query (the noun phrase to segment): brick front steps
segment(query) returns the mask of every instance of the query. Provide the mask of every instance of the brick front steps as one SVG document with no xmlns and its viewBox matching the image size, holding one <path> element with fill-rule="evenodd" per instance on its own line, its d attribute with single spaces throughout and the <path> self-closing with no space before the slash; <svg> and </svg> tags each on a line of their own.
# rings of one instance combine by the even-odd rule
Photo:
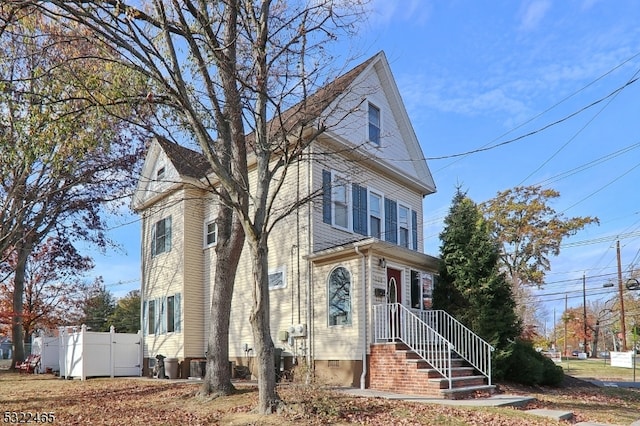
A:
<svg viewBox="0 0 640 426">
<path fill-rule="evenodd" d="M 463 360 L 458 358 L 452 358 L 452 388 L 449 390 L 449 382 L 425 361 L 419 358 L 417 354 L 409 349 L 402 342 L 372 344 L 369 360 L 370 388 L 376 390 L 417 395 L 424 395 L 440 397 L 447 399 L 461 399 L 481 393 L 491 394 L 495 387 L 486 385 L 486 378 L 482 375 L 477 375 L 476 371 Z"/>
</svg>

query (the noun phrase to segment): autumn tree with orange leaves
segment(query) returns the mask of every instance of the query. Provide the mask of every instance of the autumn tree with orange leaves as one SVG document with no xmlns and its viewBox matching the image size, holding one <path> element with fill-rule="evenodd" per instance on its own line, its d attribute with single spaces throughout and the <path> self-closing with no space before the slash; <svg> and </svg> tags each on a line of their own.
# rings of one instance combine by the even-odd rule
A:
<svg viewBox="0 0 640 426">
<path fill-rule="evenodd" d="M 551 266 L 551 257 L 559 255 L 562 241 L 566 237 L 574 235 L 587 225 L 600 223 L 596 217 L 566 217 L 552 208 L 552 203 L 560 197 L 560 192 L 539 186 L 519 186 L 498 193 L 495 197 L 481 205 L 485 217 L 490 224 L 493 235 L 500 245 L 500 266 L 512 286 L 519 316 L 525 328 L 536 323 L 535 313 L 539 310 L 530 291 L 532 287 L 543 287 L 545 277 Z"/>
<path fill-rule="evenodd" d="M 74 247 L 67 242 L 59 241 L 54 238 L 49 238 L 28 259 L 25 276 L 23 309 L 21 313 L 25 344 L 29 341 L 31 335 L 38 330 L 53 330 L 60 326 L 74 323 L 78 317 L 83 299 L 83 291 L 84 285 L 81 280 L 83 274 L 93 269 L 93 262 L 89 257 L 81 256 Z M 10 330 L 13 307 L 14 279 L 10 277 L 0 284 L 0 310 L 3 314 L 0 320 L 0 332 L 7 335 Z M 0 267 L 1 272 L 10 274 L 16 265 L 17 255 L 14 251 Z"/>
<path fill-rule="evenodd" d="M 12 286 L 11 333 L 14 347 L 12 365 L 24 359 L 24 339 L 31 313 L 24 313 L 25 305 L 41 302 L 38 298 L 28 301 L 34 271 L 29 264 L 47 238 L 53 238 L 60 247 L 70 248 L 79 241 L 89 242 L 103 250 L 111 244 L 105 235 L 107 224 L 103 217 L 107 209 L 117 214 L 135 185 L 144 147 L 139 131 L 128 123 L 126 118 L 138 113 L 131 104 L 136 101 L 147 103 L 140 95 L 141 80 L 124 67 L 94 60 L 99 53 L 108 53 L 93 44 L 91 33 L 72 25 L 60 26 L 30 7 L 1 2 L 0 8 L 0 165 L 0 261 L 7 272 L 0 277 L 0 282 Z"/>
</svg>

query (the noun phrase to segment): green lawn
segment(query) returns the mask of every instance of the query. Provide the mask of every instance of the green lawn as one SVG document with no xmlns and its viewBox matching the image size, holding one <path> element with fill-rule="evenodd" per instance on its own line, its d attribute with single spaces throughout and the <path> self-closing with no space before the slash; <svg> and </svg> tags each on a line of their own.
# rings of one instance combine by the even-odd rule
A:
<svg viewBox="0 0 640 426">
<path fill-rule="evenodd" d="M 583 360 L 572 357 L 562 359 L 561 365 L 565 373 L 575 377 L 589 379 L 619 381 L 633 381 L 634 377 L 634 368 L 611 367 L 609 359 L 589 359 Z M 640 358 L 638 358 L 636 363 L 635 374 L 636 381 L 640 381 Z"/>
</svg>

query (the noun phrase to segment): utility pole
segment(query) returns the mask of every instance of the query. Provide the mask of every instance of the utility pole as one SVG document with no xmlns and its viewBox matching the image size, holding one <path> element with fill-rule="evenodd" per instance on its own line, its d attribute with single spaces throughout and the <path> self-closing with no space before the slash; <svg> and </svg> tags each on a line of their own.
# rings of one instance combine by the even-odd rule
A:
<svg viewBox="0 0 640 426">
<path fill-rule="evenodd" d="M 618 239 L 617 244 L 617 263 L 618 281 L 620 304 L 620 310 L 622 342 L 622 352 L 627 351 L 626 329 L 625 318 L 624 297 L 623 292 L 622 273 L 621 262 L 620 247 L 620 243 Z"/>
<path fill-rule="evenodd" d="M 587 320 L 586 297 L 586 278 L 584 272 L 583 274 L 583 329 L 583 350 L 585 354 L 588 354 L 587 347 Z"/>
<path fill-rule="evenodd" d="M 556 313 L 556 309 L 554 306 L 553 316 L 554 320 L 553 325 L 553 346 L 554 350 L 557 350 L 557 346 L 556 348 L 557 342 L 557 326 Z"/>
<path fill-rule="evenodd" d="M 564 353 L 568 360 L 567 341 L 567 321 L 568 323 L 567 314 L 567 295 L 565 292 L 565 306 L 563 318 L 564 326 Z"/>
</svg>

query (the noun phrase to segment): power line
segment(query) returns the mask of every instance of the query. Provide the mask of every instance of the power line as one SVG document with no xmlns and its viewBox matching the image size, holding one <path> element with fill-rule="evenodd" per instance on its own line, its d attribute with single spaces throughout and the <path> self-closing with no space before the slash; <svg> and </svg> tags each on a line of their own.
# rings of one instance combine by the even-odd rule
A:
<svg viewBox="0 0 640 426">
<path fill-rule="evenodd" d="M 499 143 L 483 147 L 466 152 L 436 157 L 426 157 L 426 160 L 438 160 L 454 158 L 465 156 L 490 150 L 513 143 L 542 132 L 566 121 L 595 106 L 611 97 L 615 96 L 620 92 L 640 79 L 639 77 L 635 77 L 613 91 L 603 97 L 598 99 L 574 112 L 546 125 L 542 127 L 519 136 Z M 640 55 L 640 53 L 635 55 L 633 57 Z"/>
</svg>

